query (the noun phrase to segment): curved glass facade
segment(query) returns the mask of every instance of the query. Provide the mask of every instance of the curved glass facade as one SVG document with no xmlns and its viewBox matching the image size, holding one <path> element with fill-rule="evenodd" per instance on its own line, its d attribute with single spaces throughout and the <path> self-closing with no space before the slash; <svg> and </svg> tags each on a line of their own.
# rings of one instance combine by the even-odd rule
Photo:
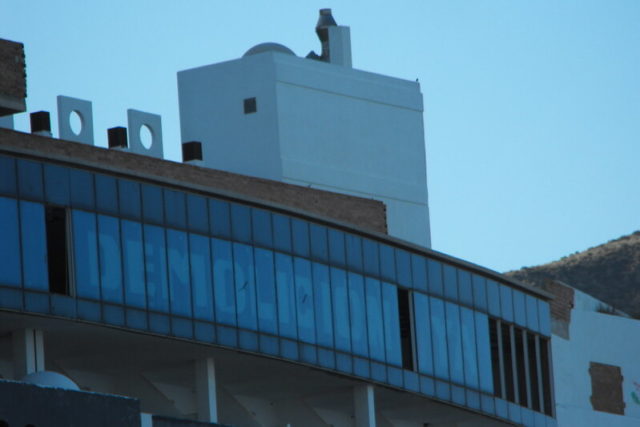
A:
<svg viewBox="0 0 640 427">
<path fill-rule="evenodd" d="M 321 367 L 421 394 L 526 425 L 553 425 L 548 354 L 550 315 L 547 301 L 488 275 L 430 253 L 417 253 L 397 244 L 281 212 L 160 185 L 31 160 L 0 156 L 0 259 L 0 304 L 3 308 L 90 321 L 234 348 Z"/>
</svg>

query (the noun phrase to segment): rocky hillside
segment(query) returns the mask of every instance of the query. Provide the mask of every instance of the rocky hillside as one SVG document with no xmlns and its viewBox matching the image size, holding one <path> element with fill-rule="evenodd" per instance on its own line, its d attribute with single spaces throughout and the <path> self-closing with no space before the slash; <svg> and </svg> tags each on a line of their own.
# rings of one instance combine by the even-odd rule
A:
<svg viewBox="0 0 640 427">
<path fill-rule="evenodd" d="M 541 286 L 545 279 L 553 279 L 562 281 L 599 299 L 635 317 L 640 318 L 640 231 L 634 233 L 572 255 L 564 257 L 557 261 L 534 267 L 526 267 L 522 269 L 505 273 L 507 275 L 523 282 L 536 286 Z"/>
</svg>

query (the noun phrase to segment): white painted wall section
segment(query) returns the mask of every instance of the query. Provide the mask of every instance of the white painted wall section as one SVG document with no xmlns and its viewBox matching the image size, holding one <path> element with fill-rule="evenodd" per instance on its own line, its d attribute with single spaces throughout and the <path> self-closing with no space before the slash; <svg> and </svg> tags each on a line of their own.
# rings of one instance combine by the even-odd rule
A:
<svg viewBox="0 0 640 427">
<path fill-rule="evenodd" d="M 610 426 L 627 427 L 640 425 L 640 401 L 634 400 L 633 393 L 640 398 L 640 320 L 601 313 L 596 311 L 601 304 L 598 300 L 576 290 L 569 332 L 570 340 L 553 335 L 552 340 L 552 350 L 556 405 L 558 426 L 563 427 L 581 426 L 588 427 Z M 626 415 L 622 416 L 593 410 L 590 400 L 592 388 L 589 371 L 590 361 L 621 367 L 623 378 L 623 395 Z"/>
<path fill-rule="evenodd" d="M 353 69 L 349 67 L 302 58 L 274 50 L 250 55 L 236 60 L 179 72 L 178 80 L 182 141 L 202 141 L 204 163 L 207 167 L 276 180 L 383 201 L 388 206 L 388 234 L 430 248 L 430 236 L 422 98 L 418 83 Z M 244 114 L 243 99 L 256 97 L 257 109 L 256 113 Z M 348 27 L 331 27 L 331 31 L 347 31 L 335 40 L 344 40 L 348 37 Z M 346 61 L 347 49 L 343 46 L 343 53 Z"/>
</svg>

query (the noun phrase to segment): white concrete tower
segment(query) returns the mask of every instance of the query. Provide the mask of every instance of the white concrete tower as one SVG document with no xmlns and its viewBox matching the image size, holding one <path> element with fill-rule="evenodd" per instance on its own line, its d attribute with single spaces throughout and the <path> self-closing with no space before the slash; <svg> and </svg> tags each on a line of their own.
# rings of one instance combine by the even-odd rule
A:
<svg viewBox="0 0 640 427">
<path fill-rule="evenodd" d="M 329 9 L 321 9 L 316 31 L 322 43 L 322 54 L 311 53 L 305 58 L 298 57 L 286 47 L 273 43 L 260 44 L 247 51 L 242 58 L 178 72 L 178 84 L 182 142 L 201 141 L 203 145 L 203 163 L 207 167 L 380 200 L 387 204 L 388 234 L 430 248 L 430 234 L 427 189 L 422 96 L 419 83 L 352 69 L 349 27 L 336 25 Z"/>
</svg>

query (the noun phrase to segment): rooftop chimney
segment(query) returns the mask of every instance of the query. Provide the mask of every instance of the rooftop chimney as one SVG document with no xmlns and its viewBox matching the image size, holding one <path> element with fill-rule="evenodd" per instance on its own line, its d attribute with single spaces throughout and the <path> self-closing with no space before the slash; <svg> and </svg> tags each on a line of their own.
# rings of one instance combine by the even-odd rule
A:
<svg viewBox="0 0 640 427">
<path fill-rule="evenodd" d="M 316 27 L 316 32 L 321 42 L 322 48 L 322 52 L 319 56 L 313 51 L 308 54 L 306 58 L 328 62 L 334 64 L 348 67 L 352 67 L 350 36 L 350 29 L 346 26 L 338 26 L 332 15 L 331 9 L 326 8 L 319 11 L 319 18 Z"/>
</svg>

